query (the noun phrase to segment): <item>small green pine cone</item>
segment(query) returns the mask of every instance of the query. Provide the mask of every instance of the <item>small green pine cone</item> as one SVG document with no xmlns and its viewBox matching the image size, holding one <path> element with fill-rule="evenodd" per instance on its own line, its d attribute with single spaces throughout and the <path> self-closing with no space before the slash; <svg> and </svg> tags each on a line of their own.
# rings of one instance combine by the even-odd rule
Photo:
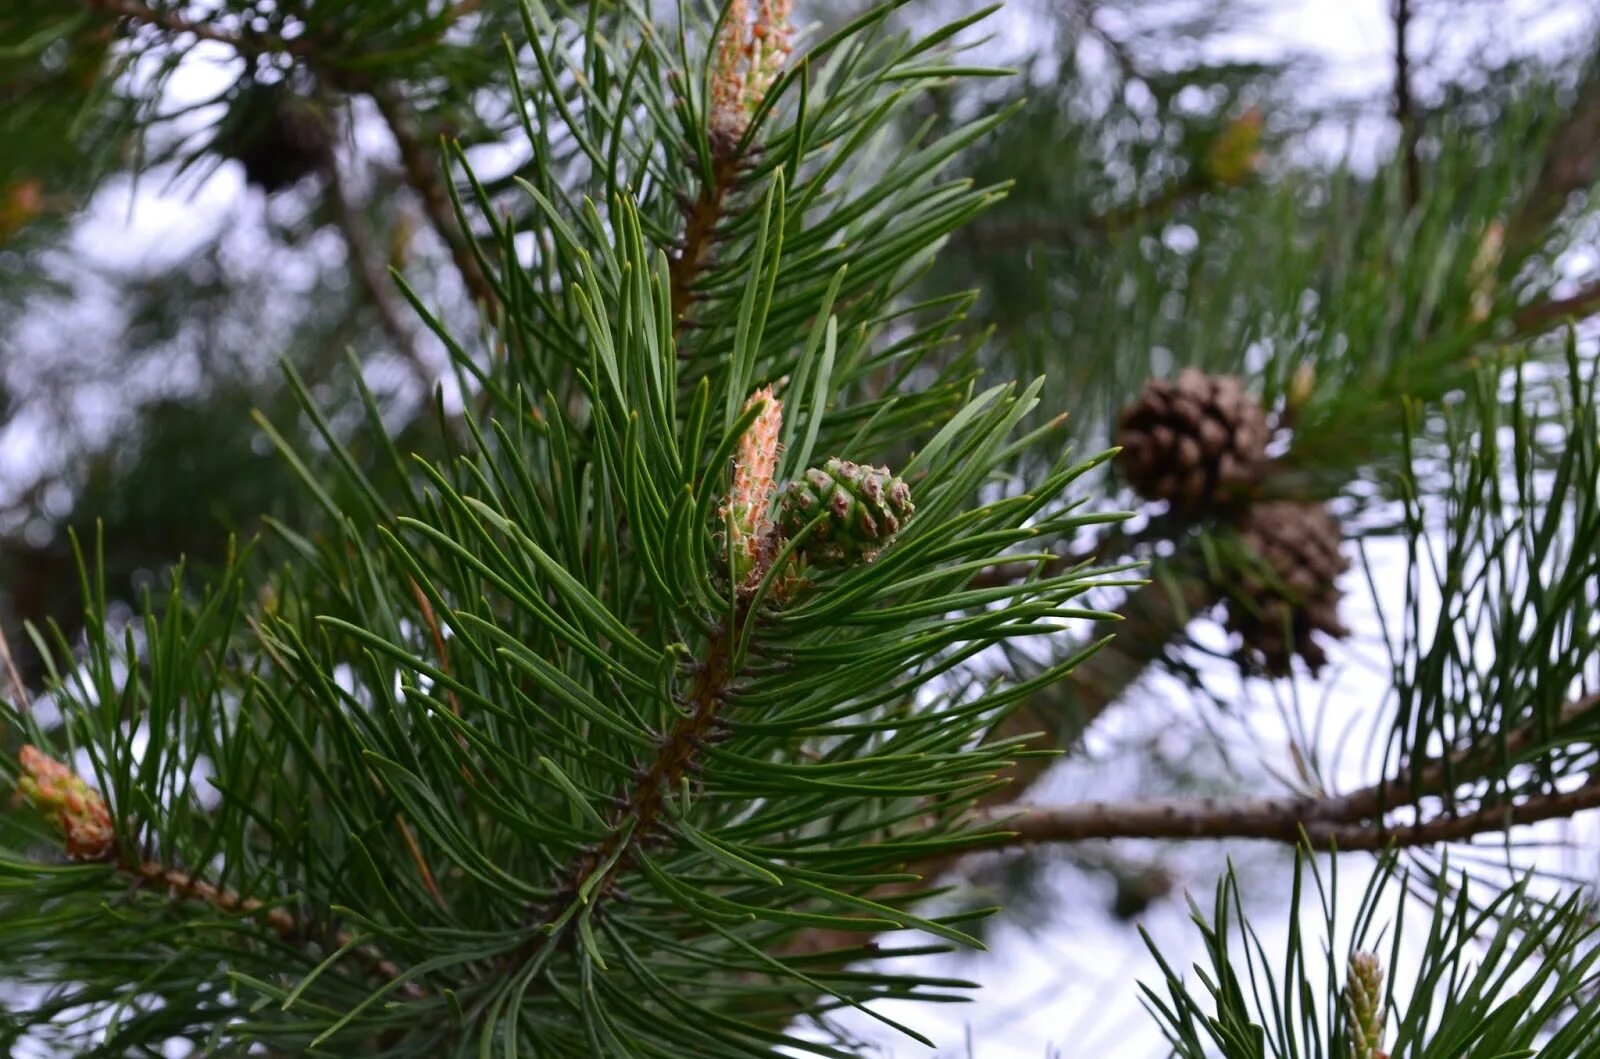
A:
<svg viewBox="0 0 1600 1059">
<path fill-rule="evenodd" d="M 816 525 L 799 550 L 806 561 L 819 566 L 841 567 L 871 561 L 894 537 L 914 512 L 909 487 L 885 467 L 865 466 L 834 457 L 819 468 L 812 468 L 786 486 L 779 505 L 778 528 L 785 537 L 794 538 L 824 512 L 829 516 Z"/>
</svg>

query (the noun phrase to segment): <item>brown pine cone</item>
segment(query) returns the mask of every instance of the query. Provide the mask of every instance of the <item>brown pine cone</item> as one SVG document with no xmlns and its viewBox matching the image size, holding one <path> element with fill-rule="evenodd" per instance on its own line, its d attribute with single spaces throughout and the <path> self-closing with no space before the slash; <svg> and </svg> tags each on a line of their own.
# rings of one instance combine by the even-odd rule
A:
<svg viewBox="0 0 1600 1059">
<path fill-rule="evenodd" d="M 219 128 L 215 148 L 222 154 L 241 162 L 247 182 L 260 187 L 270 194 L 292 185 L 321 168 L 331 158 L 336 130 L 333 117 L 318 100 L 298 94 L 279 82 L 271 85 L 251 84 L 241 89 Z"/>
<path fill-rule="evenodd" d="M 1348 634 L 1337 613 L 1342 594 L 1336 579 L 1350 567 L 1341 551 L 1342 531 L 1324 504 L 1287 501 L 1270 501 L 1254 504 L 1243 514 L 1237 537 L 1244 556 L 1225 601 L 1225 626 L 1242 637 L 1240 660 L 1245 667 L 1279 678 L 1290 675 L 1292 656 L 1299 655 L 1314 674 L 1328 661 L 1313 633 L 1340 640 Z"/>
<path fill-rule="evenodd" d="M 1186 369 L 1175 379 L 1151 379 L 1138 399 L 1122 411 L 1116 442 L 1122 449 L 1116 460 L 1126 480 L 1142 497 L 1167 500 L 1175 512 L 1195 514 L 1220 501 L 1234 500 L 1257 481 L 1266 463 L 1266 447 L 1269 435 L 1266 414 L 1259 401 L 1247 393 L 1237 376 L 1209 376 L 1194 369 Z"/>
</svg>

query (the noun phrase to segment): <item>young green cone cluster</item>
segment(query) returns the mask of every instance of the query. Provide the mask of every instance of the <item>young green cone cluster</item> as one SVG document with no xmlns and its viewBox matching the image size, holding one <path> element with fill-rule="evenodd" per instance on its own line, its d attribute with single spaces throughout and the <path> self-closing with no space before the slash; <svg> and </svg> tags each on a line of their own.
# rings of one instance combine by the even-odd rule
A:
<svg viewBox="0 0 1600 1059">
<path fill-rule="evenodd" d="M 812 468 L 787 486 L 780 502 L 779 528 L 786 538 L 796 537 L 820 517 L 800 550 L 811 563 L 825 567 L 843 567 L 873 560 L 896 535 L 914 512 L 908 485 L 884 467 L 862 465 L 834 457 L 819 468 Z"/>
<path fill-rule="evenodd" d="M 731 487 L 719 510 L 730 540 L 729 559 L 731 577 L 746 596 L 757 589 L 786 541 L 801 538 L 779 592 L 780 597 L 792 590 L 801 567 L 840 568 L 874 560 L 899 532 L 915 510 L 907 484 L 885 467 L 868 466 L 833 457 L 778 490 L 775 480 L 781 447 L 782 403 L 769 385 L 753 393 L 744 409 L 761 408 L 737 445 Z"/>
</svg>

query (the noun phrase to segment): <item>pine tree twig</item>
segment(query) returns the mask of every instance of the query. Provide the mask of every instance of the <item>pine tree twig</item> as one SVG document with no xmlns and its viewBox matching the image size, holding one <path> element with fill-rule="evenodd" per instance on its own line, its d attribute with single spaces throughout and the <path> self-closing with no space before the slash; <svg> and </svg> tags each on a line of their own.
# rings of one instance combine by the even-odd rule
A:
<svg viewBox="0 0 1600 1059">
<path fill-rule="evenodd" d="M 412 112 L 397 89 L 390 85 L 379 85 L 371 89 L 371 94 L 397 146 L 407 181 L 419 196 L 431 224 L 445 244 L 471 298 L 491 310 L 498 306 L 498 297 L 473 252 L 466 233 L 459 224 L 445 182 L 446 174 L 426 145 Z"/>
<path fill-rule="evenodd" d="M 1399 128 L 1400 142 L 1399 150 L 1404 164 L 1406 199 L 1408 207 L 1413 209 L 1420 203 L 1422 196 L 1421 166 L 1418 148 L 1418 129 L 1412 85 L 1410 35 L 1413 14 L 1410 0 L 1394 0 L 1391 11 L 1395 34 L 1394 114 Z"/>
<path fill-rule="evenodd" d="M 179 899 L 206 904 L 224 913 L 244 917 L 260 916 L 280 938 L 293 943 L 307 935 L 307 927 L 283 907 L 268 908 L 257 898 L 240 896 L 236 891 L 206 882 L 189 873 L 151 861 L 126 861 L 118 864 L 122 870 L 149 885 L 160 886 Z M 357 945 L 349 951 L 367 971 L 390 981 L 399 980 L 404 973 L 399 966 L 368 945 Z M 333 932 L 329 940 L 335 949 L 352 945 L 357 937 L 346 930 L 340 929 Z M 418 999 L 426 995 L 421 987 L 408 981 L 400 989 L 407 998 Z"/>
<path fill-rule="evenodd" d="M 477 11 L 482 5 L 482 0 L 461 0 L 445 12 L 441 20 L 441 32 L 448 29 L 465 17 Z"/>
<path fill-rule="evenodd" d="M 318 49 L 319 42 L 310 37 L 285 38 L 276 34 L 231 32 L 206 21 L 198 21 L 173 11 L 155 8 L 135 0 L 87 0 L 88 7 L 102 13 L 179 35 L 193 35 L 196 39 L 225 45 L 244 55 L 284 54 L 309 57 Z M 482 7 L 482 0 L 461 0 L 442 14 L 439 23 L 440 34 Z"/>
<path fill-rule="evenodd" d="M 1509 259 L 1516 260 L 1547 238 L 1550 226 L 1559 216 L 1573 193 L 1590 187 L 1600 175 L 1600 54 L 1590 56 L 1587 72 L 1579 83 L 1572 103 L 1550 135 L 1539 172 L 1533 184 L 1508 222 L 1505 239 Z"/>
<path fill-rule="evenodd" d="M 1089 0 L 1081 0 L 1075 5 L 1078 9 L 1078 19 L 1083 32 L 1099 41 L 1113 61 L 1124 79 L 1129 81 L 1144 80 L 1144 75 L 1126 43 L 1103 27 L 1097 20 L 1100 4 Z"/>
<path fill-rule="evenodd" d="M 1518 332 L 1525 335 L 1535 335 L 1561 324 L 1569 319 L 1580 319 L 1600 310 L 1600 280 L 1587 285 L 1570 296 L 1537 302 L 1524 307 L 1514 315 L 1513 320 Z"/>
<path fill-rule="evenodd" d="M 378 266 L 371 241 L 348 196 L 348 191 L 337 160 L 330 156 L 324 169 L 328 180 L 326 196 L 334 222 L 345 242 L 352 269 L 377 313 L 381 326 L 405 361 L 424 398 L 432 392 L 435 382 L 435 373 L 421 354 L 415 335 L 403 322 L 404 314 L 390 278 Z"/>
<path fill-rule="evenodd" d="M 395 819 L 409 854 L 417 868 L 423 885 L 441 909 L 447 909 L 447 904 L 411 828 L 402 815 L 397 813 Z"/>
<path fill-rule="evenodd" d="M 446 244 L 471 298 L 491 308 L 499 303 L 494 290 L 476 260 L 456 218 L 439 171 L 403 98 L 391 84 L 367 85 L 398 147 L 407 181 L 417 191 L 432 225 Z M 88 0 L 93 8 L 171 32 L 192 34 L 199 39 L 228 45 L 242 55 L 282 53 L 303 57 L 312 56 L 318 43 L 310 37 L 287 40 L 269 35 L 241 35 L 167 11 L 155 10 L 136 0 Z M 449 10 L 441 21 L 441 33 L 481 6 L 481 0 L 463 0 Z M 341 70 L 340 82 L 352 86 L 362 84 L 366 79 Z"/>
<path fill-rule="evenodd" d="M 669 259 L 669 278 L 671 310 L 675 326 L 675 337 L 679 337 L 690 325 L 687 315 L 694 298 L 693 288 L 709 259 L 719 226 L 724 216 L 726 199 L 737 180 L 742 157 L 732 152 L 717 152 L 713 154 L 711 173 L 702 183 L 698 195 L 684 206 L 685 224 L 678 252 Z"/>
<path fill-rule="evenodd" d="M 432 638 L 441 671 L 447 676 L 451 675 L 451 666 L 447 649 L 440 625 L 427 597 L 414 579 L 408 579 L 425 624 Z M 461 712 L 458 698 L 452 687 L 447 689 L 448 700 L 452 711 L 457 717 Z M 463 746 L 466 740 L 462 737 Z"/>
<path fill-rule="evenodd" d="M 1343 851 L 1378 851 L 1459 841 L 1479 834 L 1504 832 L 1515 826 L 1565 818 L 1600 807 L 1600 780 L 1570 790 L 1532 796 L 1516 804 L 1494 805 L 1460 815 L 1441 815 L 1398 827 L 1379 822 L 1327 818 L 1335 810 L 1332 802 L 1291 798 L 1253 798 L 1095 802 L 1052 807 L 1017 807 L 990 814 L 982 823 L 1002 829 L 997 842 L 981 843 L 984 848 L 1122 838 L 1181 839 L 1255 839 L 1294 844 L 1305 841 L 1316 848 Z"/>
<path fill-rule="evenodd" d="M 24 681 L 14 659 L 4 628 L 0 626 L 0 663 L 4 666 L 6 677 L 11 689 L 14 708 L 20 712 L 26 713 L 31 711 L 31 700 Z"/>
<path fill-rule="evenodd" d="M 1529 723 L 1515 728 L 1498 741 L 1461 748 L 1446 759 L 1437 759 L 1423 763 L 1421 767 L 1404 770 L 1389 780 L 1340 796 L 1333 796 L 1320 800 L 1332 818 L 1349 820 L 1374 817 L 1392 808 L 1414 805 L 1423 797 L 1446 795 L 1451 788 L 1482 779 L 1504 762 L 1541 743 L 1557 732 L 1593 716 L 1600 707 L 1600 694 L 1581 697 L 1566 705 L 1552 724 Z"/>
<path fill-rule="evenodd" d="M 972 829 L 970 845 L 947 847 L 911 863 L 924 880 L 939 875 L 971 853 L 1114 838 L 1185 840 L 1234 838 L 1268 840 L 1293 844 L 1307 837 L 1315 846 L 1353 852 L 1435 844 L 1600 807 L 1600 780 L 1577 791 L 1533 797 L 1516 806 L 1493 806 L 1458 816 L 1443 815 L 1411 825 L 1387 828 L 1379 822 L 1388 811 L 1416 806 L 1425 797 L 1442 795 L 1450 788 L 1482 779 L 1502 762 L 1600 710 L 1600 694 L 1569 703 L 1552 725 L 1525 724 L 1509 733 L 1502 744 L 1466 747 L 1444 760 L 1434 760 L 1382 782 L 1341 795 L 1102 801 L 1061 806 L 1007 805 L 1011 788 L 972 811 L 966 822 Z M 855 935 L 820 928 L 801 932 L 785 942 L 784 955 L 812 955 L 858 944 Z M 873 899 L 882 900 L 923 888 L 923 883 L 895 883 L 873 891 Z M 1047 758 L 1038 768 L 1013 769 L 1013 788 L 1024 789 L 1049 766 Z M 1147 662 L 1117 660 L 1117 672 L 1137 674 Z M 1086 700 L 1112 703 L 1120 694 Z M 1084 664 L 1088 666 L 1114 648 L 1114 644 Z M 902 859 L 884 862 L 906 867 Z"/>
<path fill-rule="evenodd" d="M 1465 747 L 1445 758 L 1430 760 L 1383 781 L 1342 795 L 1259 797 L 1224 799 L 1093 802 L 1067 806 L 989 807 L 977 811 L 972 820 L 1018 833 L 1015 842 L 1076 840 L 1113 837 L 1166 838 L 1274 838 L 1295 842 L 1303 829 L 1319 845 L 1335 845 L 1344 850 L 1384 848 L 1374 833 L 1406 840 L 1401 845 L 1427 844 L 1501 828 L 1507 811 L 1518 824 L 1563 815 L 1554 806 L 1577 805 L 1573 812 L 1600 805 L 1573 791 L 1533 797 L 1514 807 L 1494 806 L 1460 816 L 1448 815 L 1399 828 L 1386 828 L 1379 822 L 1390 811 L 1415 807 L 1426 797 L 1445 797 L 1462 785 L 1477 782 L 1555 733 L 1594 717 L 1600 706 L 1600 693 L 1572 701 L 1552 723 L 1529 723 L 1510 730 L 1502 740 Z M 1465 820 L 1484 824 L 1479 830 L 1463 830 Z M 941 853 L 940 861 L 954 861 L 961 854 Z"/>
</svg>

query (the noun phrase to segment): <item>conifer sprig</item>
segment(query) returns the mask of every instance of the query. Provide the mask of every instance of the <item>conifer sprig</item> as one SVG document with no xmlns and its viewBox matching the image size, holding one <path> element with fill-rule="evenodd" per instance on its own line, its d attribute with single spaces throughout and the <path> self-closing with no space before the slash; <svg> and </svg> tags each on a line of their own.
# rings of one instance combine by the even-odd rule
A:
<svg viewBox="0 0 1600 1059">
<path fill-rule="evenodd" d="M 263 420 L 322 511 L 318 526 L 273 525 L 271 593 L 248 602 L 245 559 L 197 605 L 175 592 L 142 616 L 137 641 L 112 631 L 97 592 L 87 658 L 56 687 L 68 732 L 90 751 L 117 821 L 116 844 L 145 874 L 126 914 L 93 913 L 120 869 L 61 876 L 33 846 L 17 852 L 2 976 L 76 982 L 65 993 L 80 1007 L 162 1012 L 117 1025 L 119 1042 L 216 1032 L 229 1046 L 433 1056 L 471 1048 L 487 1054 L 752 1055 L 781 1045 L 827 1056 L 846 1052 L 774 1029 L 773 1013 L 869 1007 L 880 998 L 944 997 L 957 983 L 802 958 L 785 946 L 805 930 L 841 932 L 860 953 L 883 931 L 916 929 L 954 946 L 976 944 L 963 920 L 914 910 L 934 883 L 889 863 L 971 843 L 964 807 L 994 785 L 1019 743 L 984 739 L 1015 700 L 1072 668 L 1063 662 L 1021 686 L 973 686 L 959 668 L 996 645 L 1039 638 L 1100 614 L 1074 602 L 1103 576 L 1077 568 L 999 592 L 965 586 L 987 567 L 1108 516 L 1078 511 L 1066 491 L 1100 461 L 1062 454 L 1030 488 L 992 489 L 1038 403 L 1039 383 L 973 391 L 969 354 L 951 345 L 961 302 L 926 302 L 909 332 L 904 297 L 947 233 L 994 195 L 937 175 L 991 120 L 872 165 L 895 111 L 941 74 L 940 57 L 965 22 L 917 43 L 889 32 L 879 11 L 820 41 L 782 70 L 784 4 L 762 3 L 744 26 L 740 139 L 717 134 L 698 74 L 680 74 L 673 108 L 666 76 L 716 54 L 712 25 L 679 47 L 630 12 L 602 32 L 554 12 L 526 7 L 527 52 L 544 77 L 517 81 L 532 162 L 513 186 L 487 187 L 461 167 L 466 196 L 452 206 L 491 294 L 504 355 L 477 357 L 409 290 L 475 398 L 460 415 L 455 459 L 410 461 L 385 450 L 400 487 L 380 492 L 298 376 L 289 379 L 330 458 L 305 455 Z M 875 518 L 873 547 L 818 569 L 800 593 L 783 582 L 815 526 L 776 531 L 771 508 L 780 484 L 837 462 L 898 465 L 895 527 Z M 93 919 L 128 964 L 112 970 L 50 928 L 45 893 Z M 49 1036 L 63 1007 L 45 1005 L 28 1025 Z M 164 934 L 163 915 L 206 928 Z M 529 232 L 540 254 L 531 265 L 517 251 Z M 127 731 L 134 717 L 147 739 L 136 755 Z M 702 298 L 685 328 L 685 291 Z M 711 213 L 681 210 L 709 193 Z M 867 530 L 849 518 L 829 537 Z"/>
</svg>

